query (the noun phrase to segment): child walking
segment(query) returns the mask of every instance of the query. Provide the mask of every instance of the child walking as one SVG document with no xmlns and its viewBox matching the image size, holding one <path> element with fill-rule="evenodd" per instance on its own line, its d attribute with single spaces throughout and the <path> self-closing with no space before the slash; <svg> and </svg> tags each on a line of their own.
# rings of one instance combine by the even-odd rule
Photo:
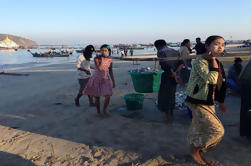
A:
<svg viewBox="0 0 251 166">
<path fill-rule="evenodd" d="M 109 45 L 105 44 L 101 46 L 101 55 L 99 55 L 94 59 L 95 63 L 95 67 L 93 75 L 91 77 L 88 82 L 86 87 L 83 92 L 84 95 L 88 95 L 96 97 L 95 98 L 95 104 L 97 109 L 97 113 L 99 114 L 101 113 L 100 108 L 100 97 L 105 97 L 103 109 L 103 113 L 107 116 L 107 112 L 106 110 L 108 106 L 110 101 L 110 97 L 112 96 L 112 88 L 115 88 L 115 82 L 113 74 L 112 65 L 112 59 L 107 58 L 109 57 L 111 53 L 111 49 Z M 111 78 L 112 83 L 112 87 L 110 81 L 110 80 Z M 109 76 L 110 74 L 110 79 L 109 78 L 108 74 Z"/>
<path fill-rule="evenodd" d="M 83 52 L 83 54 L 78 57 L 78 62 L 77 66 L 78 74 L 78 80 L 80 87 L 79 91 L 76 97 L 75 98 L 75 104 L 78 108 L 80 106 L 79 99 L 81 98 L 82 94 L 83 91 L 91 75 L 90 70 L 92 68 L 93 68 L 90 64 L 90 60 L 92 57 L 92 55 L 95 50 L 93 46 L 91 45 L 87 45 L 89 46 L 86 46 Z M 95 106 L 93 102 L 93 98 L 92 96 L 88 96 L 89 100 L 89 105 L 91 106 Z"/>
</svg>

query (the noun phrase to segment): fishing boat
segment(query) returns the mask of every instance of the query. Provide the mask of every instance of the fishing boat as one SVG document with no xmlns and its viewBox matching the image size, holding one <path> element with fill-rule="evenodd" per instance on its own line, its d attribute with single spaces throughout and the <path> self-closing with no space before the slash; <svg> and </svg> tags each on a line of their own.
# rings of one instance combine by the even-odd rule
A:
<svg viewBox="0 0 251 166">
<path fill-rule="evenodd" d="M 246 48 L 251 47 L 251 45 L 243 45 L 238 47 L 242 48 Z"/>
<path fill-rule="evenodd" d="M 140 47 L 131 47 L 132 49 L 137 50 L 141 50 L 145 48 L 146 47 L 142 47 L 138 46 Z"/>
<path fill-rule="evenodd" d="M 34 57 L 69 57 L 72 53 L 73 52 L 66 51 L 56 52 L 52 51 L 43 53 L 36 53 L 38 52 L 32 53 L 31 51 L 27 51 L 30 52 L 33 56 Z"/>
<path fill-rule="evenodd" d="M 78 50 L 75 50 L 77 54 L 78 53 L 83 53 L 84 50 L 82 49 Z"/>
</svg>

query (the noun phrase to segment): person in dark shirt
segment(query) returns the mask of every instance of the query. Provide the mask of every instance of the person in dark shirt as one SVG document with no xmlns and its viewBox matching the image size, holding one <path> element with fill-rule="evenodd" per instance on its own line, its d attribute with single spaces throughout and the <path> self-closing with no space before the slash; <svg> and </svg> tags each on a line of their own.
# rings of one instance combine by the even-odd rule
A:
<svg viewBox="0 0 251 166">
<path fill-rule="evenodd" d="M 243 69 L 241 73 L 240 74 L 240 83 L 242 88 L 241 89 L 241 103 L 240 120 L 240 136 L 242 136 L 247 137 L 251 142 L 251 104 L 250 100 L 251 96 L 251 59 L 250 59 Z"/>
<path fill-rule="evenodd" d="M 205 46 L 202 42 L 201 44 L 201 40 L 198 36 L 198 38 L 196 38 L 196 43 L 197 43 L 194 48 L 196 50 L 196 54 L 199 55 L 205 52 Z"/>
<path fill-rule="evenodd" d="M 166 120 L 172 120 L 173 116 L 173 111 L 175 107 L 175 99 L 176 87 L 177 83 L 180 83 L 179 78 L 177 73 L 180 71 L 183 65 L 183 61 L 179 60 L 178 61 L 179 53 L 179 52 L 175 50 L 168 47 L 165 41 L 166 40 L 156 40 L 154 44 L 158 52 L 157 53 L 158 58 L 177 57 L 177 60 L 172 61 L 160 60 L 159 64 L 164 72 L 161 77 L 161 81 L 160 88 L 158 95 L 158 107 L 161 112 L 165 112 L 166 116 Z"/>
<path fill-rule="evenodd" d="M 131 49 L 130 47 L 130 55 L 133 56 L 133 52 L 134 52 L 132 47 Z"/>
<path fill-rule="evenodd" d="M 234 64 L 231 65 L 228 70 L 228 75 L 227 82 L 231 89 L 232 89 L 240 93 L 241 89 L 240 81 L 239 80 L 239 76 L 242 70 L 242 59 L 238 57 L 236 58 L 235 59 Z"/>
</svg>

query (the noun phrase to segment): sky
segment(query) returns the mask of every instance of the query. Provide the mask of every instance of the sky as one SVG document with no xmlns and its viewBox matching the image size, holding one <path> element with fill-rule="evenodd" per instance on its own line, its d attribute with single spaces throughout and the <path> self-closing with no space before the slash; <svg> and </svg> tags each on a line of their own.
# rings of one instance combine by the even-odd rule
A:
<svg viewBox="0 0 251 166">
<path fill-rule="evenodd" d="M 157 39 L 164 39 L 169 42 L 179 42 L 186 38 L 194 41 L 196 37 L 201 37 L 203 41 L 207 37 L 215 34 L 223 36 L 227 40 L 244 40 L 251 39 L 251 0 L 155 0 L 0 0 L 0 14 L 1 16 L 0 33 L 12 34 L 31 39 L 41 44 L 84 44 L 89 43 L 96 44 L 109 43 L 107 44 L 124 43 L 152 43 Z"/>
</svg>

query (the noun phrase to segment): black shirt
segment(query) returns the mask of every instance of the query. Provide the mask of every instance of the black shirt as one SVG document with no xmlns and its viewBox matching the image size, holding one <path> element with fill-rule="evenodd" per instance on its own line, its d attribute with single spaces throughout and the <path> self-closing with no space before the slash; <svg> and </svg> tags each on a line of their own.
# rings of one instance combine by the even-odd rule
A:
<svg viewBox="0 0 251 166">
<path fill-rule="evenodd" d="M 202 43 L 198 43 L 200 44 L 196 44 L 194 48 L 195 48 L 197 56 L 198 55 L 204 53 L 205 47 L 206 46 Z"/>
</svg>

